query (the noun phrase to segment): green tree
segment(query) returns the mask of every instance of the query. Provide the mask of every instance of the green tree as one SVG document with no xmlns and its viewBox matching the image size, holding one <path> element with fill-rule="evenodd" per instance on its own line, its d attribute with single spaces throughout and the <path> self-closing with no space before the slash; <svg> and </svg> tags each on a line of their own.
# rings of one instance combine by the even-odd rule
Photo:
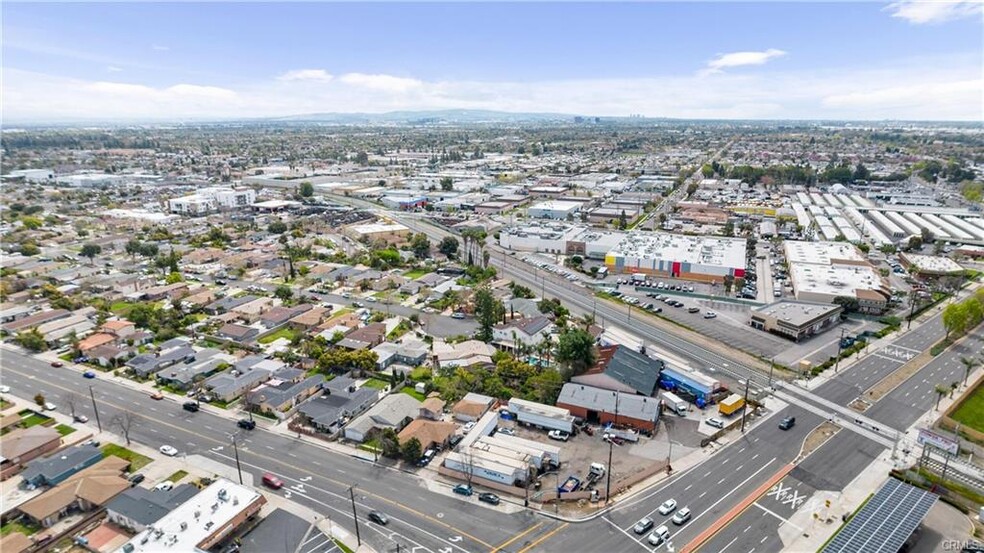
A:
<svg viewBox="0 0 984 553">
<path fill-rule="evenodd" d="M 40 248 L 33 242 L 29 241 L 25 241 L 20 244 L 20 253 L 25 256 L 35 256 L 40 254 Z"/>
<path fill-rule="evenodd" d="M 430 256 L 431 246 L 430 240 L 428 238 L 424 233 L 417 233 L 411 238 L 410 247 L 418 259 L 425 259 Z"/>
<path fill-rule="evenodd" d="M 477 319 L 479 323 L 479 329 L 476 334 L 476 338 L 485 342 L 490 342 L 493 337 L 493 326 L 501 320 L 504 314 L 504 308 L 499 300 L 495 298 L 490 289 L 486 286 L 482 286 L 475 292 L 475 311 Z"/>
<path fill-rule="evenodd" d="M 907 246 L 910 251 L 915 251 L 921 249 L 923 242 L 921 236 L 912 236 L 909 240 Z"/>
<path fill-rule="evenodd" d="M 618 219 L 617 227 L 621 230 L 625 230 L 628 225 L 627 215 L 624 209 L 620 213 Z"/>
<path fill-rule="evenodd" d="M 968 307 L 962 302 L 949 304 L 944 310 L 942 316 L 942 321 L 947 332 L 946 336 L 948 339 L 951 333 L 960 334 L 966 329 L 970 319 Z"/>
<path fill-rule="evenodd" d="M 973 371 L 974 368 L 981 365 L 981 361 L 975 358 L 971 357 L 961 357 L 960 361 L 964 365 L 965 369 L 965 375 L 963 381 L 965 386 L 969 378 L 969 373 Z"/>
<path fill-rule="evenodd" d="M 100 254 L 102 250 L 100 245 L 91 243 L 83 244 L 80 255 L 83 257 L 89 258 L 91 264 L 94 258 L 94 257 Z"/>
<path fill-rule="evenodd" d="M 444 237 L 439 245 L 438 250 L 447 257 L 453 259 L 456 257 L 459 247 L 459 242 L 457 238 L 452 236 Z"/>
<path fill-rule="evenodd" d="M 421 459 L 422 455 L 422 447 L 420 442 L 417 437 L 412 437 L 401 446 L 401 453 L 404 461 L 409 464 L 415 463 Z"/>
<path fill-rule="evenodd" d="M 282 221 L 278 220 L 270 223 L 267 229 L 269 233 L 276 234 L 282 234 L 287 232 L 288 228 L 287 224 Z"/>
<path fill-rule="evenodd" d="M 400 457 L 401 453 L 401 448 L 397 434 L 393 428 L 385 428 L 381 433 L 378 439 L 382 453 L 386 457 L 395 459 Z"/>
<path fill-rule="evenodd" d="M 165 282 L 168 284 L 172 284 L 183 281 L 183 278 L 180 272 L 172 272 L 167 275 Z"/>
<path fill-rule="evenodd" d="M 440 186 L 443 191 L 449 191 L 453 190 L 453 179 L 450 177 L 442 177 L 440 180 Z"/>
<path fill-rule="evenodd" d="M 594 338 L 587 332 L 579 328 L 568 328 L 559 336 L 556 355 L 556 360 L 567 368 L 569 376 L 580 375 L 595 364 L 596 355 Z"/>
<path fill-rule="evenodd" d="M 942 384 L 935 384 L 934 391 L 937 395 L 937 399 L 936 404 L 934 410 L 939 410 L 939 404 L 943 396 L 947 395 L 950 390 L 950 388 Z"/>
<path fill-rule="evenodd" d="M 36 328 L 29 331 L 22 332 L 17 335 L 17 342 L 24 348 L 34 352 L 39 352 L 43 351 L 48 347 L 42 334 L 36 329 Z"/>
<path fill-rule="evenodd" d="M 283 284 L 278 285 L 274 292 L 274 296 L 280 299 L 285 303 L 289 302 L 293 295 L 293 291 L 291 287 Z"/>
<path fill-rule="evenodd" d="M 859 311 L 860 306 L 858 299 L 850 296 L 839 296 L 834 298 L 833 303 L 837 305 L 841 305 L 844 309 L 845 314 Z"/>
<path fill-rule="evenodd" d="M 44 395 L 40 393 L 39 393 L 34 396 L 34 400 L 36 404 L 40 407 L 44 406 L 46 402 L 46 399 Z"/>
<path fill-rule="evenodd" d="M 308 181 L 302 181 L 299 186 L 299 195 L 305 198 L 309 198 L 313 196 L 314 192 L 314 188 L 312 183 Z"/>
</svg>

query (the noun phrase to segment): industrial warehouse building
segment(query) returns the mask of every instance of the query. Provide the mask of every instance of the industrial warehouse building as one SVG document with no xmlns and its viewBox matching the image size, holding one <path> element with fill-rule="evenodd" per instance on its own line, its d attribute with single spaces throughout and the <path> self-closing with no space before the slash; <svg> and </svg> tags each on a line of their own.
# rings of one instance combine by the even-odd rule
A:
<svg viewBox="0 0 984 553">
<path fill-rule="evenodd" d="M 797 341 L 820 333 L 839 323 L 843 308 L 839 305 L 787 300 L 752 309 L 749 323 L 752 327 L 782 336 Z"/>
<path fill-rule="evenodd" d="M 745 273 L 746 255 L 746 240 L 741 238 L 678 235 L 665 233 L 631 232 L 606 255 L 605 263 L 611 273 L 638 273 L 708 282 L 723 282 L 726 277 L 743 278 Z"/>
<path fill-rule="evenodd" d="M 568 409 L 572 414 L 590 423 L 629 425 L 640 430 L 654 432 L 658 421 L 660 400 L 658 398 L 614 391 L 576 383 L 566 383 L 562 389 L 557 401 L 557 406 Z"/>
<path fill-rule="evenodd" d="M 582 207 L 582 202 L 552 200 L 539 202 L 530 205 L 527 211 L 528 216 L 534 218 L 542 218 L 549 219 L 564 220 L 574 216 Z"/>
<path fill-rule="evenodd" d="M 887 280 L 867 260 L 862 252 L 851 244 L 843 242 L 816 242 L 788 241 L 783 245 L 789 269 L 790 280 L 797 300 L 831 305 L 837 297 L 855 298 L 858 302 L 860 311 L 870 313 L 881 313 L 886 309 L 892 293 Z"/>
</svg>

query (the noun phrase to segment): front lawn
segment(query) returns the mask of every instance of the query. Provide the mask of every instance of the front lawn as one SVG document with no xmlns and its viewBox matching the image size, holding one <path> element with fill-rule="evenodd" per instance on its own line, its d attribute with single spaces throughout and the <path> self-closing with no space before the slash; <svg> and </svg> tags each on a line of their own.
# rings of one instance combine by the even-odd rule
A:
<svg viewBox="0 0 984 553">
<path fill-rule="evenodd" d="M 129 472 L 135 472 L 150 463 L 153 459 L 135 452 L 117 444 L 107 444 L 100 448 L 104 457 L 115 456 L 130 461 Z"/>
<path fill-rule="evenodd" d="M 171 482 L 176 483 L 188 475 L 188 472 L 183 470 L 178 470 L 166 479 Z"/>
<path fill-rule="evenodd" d="M 27 414 L 23 411 L 20 413 L 22 417 L 21 424 L 24 428 L 32 427 L 38 425 L 47 425 L 53 422 L 53 419 L 45 415 L 28 410 L 26 410 Z"/>
<path fill-rule="evenodd" d="M 24 522 L 17 520 L 12 520 L 0 526 L 0 536 L 5 536 L 13 532 L 17 532 L 29 536 L 39 531 L 41 527 L 34 525 L 25 519 Z"/>
<path fill-rule="evenodd" d="M 424 395 L 418 392 L 411 386 L 404 386 L 399 392 L 407 394 L 413 397 L 419 401 L 423 402 L 426 398 Z"/>
<path fill-rule="evenodd" d="M 11 406 L 13 405 L 13 403 L 1 398 L 0 399 L 0 410 L 5 410 Z"/>
<path fill-rule="evenodd" d="M 406 272 L 403 276 L 411 280 L 419 278 L 433 271 L 425 268 L 418 268 Z"/>
<path fill-rule="evenodd" d="M 76 429 L 70 426 L 62 424 L 58 424 L 55 428 L 61 436 L 66 436 L 76 431 Z"/>
<path fill-rule="evenodd" d="M 969 396 L 965 397 L 956 410 L 952 413 L 951 418 L 980 432 L 984 432 L 984 386 L 978 386 Z"/>
<path fill-rule="evenodd" d="M 264 344 L 268 344 L 282 338 L 290 341 L 294 338 L 295 334 L 293 330 L 286 326 L 278 330 L 259 339 L 257 343 Z"/>
<path fill-rule="evenodd" d="M 115 314 L 121 316 L 125 316 L 133 308 L 135 304 L 128 302 L 123 301 L 119 301 L 111 304 L 109 309 Z"/>
<path fill-rule="evenodd" d="M 370 378 L 365 382 L 364 386 L 376 389 L 383 389 L 389 386 L 390 383 L 387 381 L 375 378 Z"/>
</svg>

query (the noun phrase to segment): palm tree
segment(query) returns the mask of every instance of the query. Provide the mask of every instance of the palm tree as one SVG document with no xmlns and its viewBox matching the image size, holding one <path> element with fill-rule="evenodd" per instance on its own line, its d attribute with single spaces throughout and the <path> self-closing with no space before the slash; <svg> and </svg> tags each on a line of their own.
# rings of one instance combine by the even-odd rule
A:
<svg viewBox="0 0 984 553">
<path fill-rule="evenodd" d="M 595 322 L 595 316 L 592 314 L 586 314 L 581 317 L 581 321 L 584 326 L 586 332 L 591 327 Z"/>
<path fill-rule="evenodd" d="M 981 361 L 972 357 L 961 357 L 960 359 L 961 363 L 965 366 L 965 376 L 963 380 L 964 387 L 966 385 L 969 377 L 969 373 L 976 367 L 981 365 Z"/>
<path fill-rule="evenodd" d="M 950 388 L 942 384 L 937 384 L 934 389 L 934 390 L 937 395 L 937 400 L 936 405 L 934 410 L 939 410 L 939 404 L 943 396 L 945 396 L 950 390 Z"/>
</svg>

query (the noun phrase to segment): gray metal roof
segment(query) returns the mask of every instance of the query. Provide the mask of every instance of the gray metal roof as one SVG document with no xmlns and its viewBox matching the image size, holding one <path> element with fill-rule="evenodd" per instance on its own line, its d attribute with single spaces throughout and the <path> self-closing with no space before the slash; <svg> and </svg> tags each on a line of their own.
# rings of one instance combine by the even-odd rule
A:
<svg viewBox="0 0 984 553">
<path fill-rule="evenodd" d="M 116 496 L 106 506 L 107 510 L 118 513 L 142 525 L 149 525 L 155 523 L 171 511 L 196 495 L 200 490 L 191 484 L 182 484 L 169 491 L 153 491 L 139 487 L 133 487 Z"/>
<path fill-rule="evenodd" d="M 864 505 L 823 549 L 823 553 L 897 553 L 905 542 L 921 522 L 938 498 L 937 495 L 892 478 L 890 478 L 880 490 Z"/>
<path fill-rule="evenodd" d="M 628 347 L 621 346 L 616 349 L 614 354 L 604 370 L 605 374 L 645 395 L 653 395 L 656 391 L 659 375 L 664 366 L 662 361 L 651 358 Z"/>
</svg>

